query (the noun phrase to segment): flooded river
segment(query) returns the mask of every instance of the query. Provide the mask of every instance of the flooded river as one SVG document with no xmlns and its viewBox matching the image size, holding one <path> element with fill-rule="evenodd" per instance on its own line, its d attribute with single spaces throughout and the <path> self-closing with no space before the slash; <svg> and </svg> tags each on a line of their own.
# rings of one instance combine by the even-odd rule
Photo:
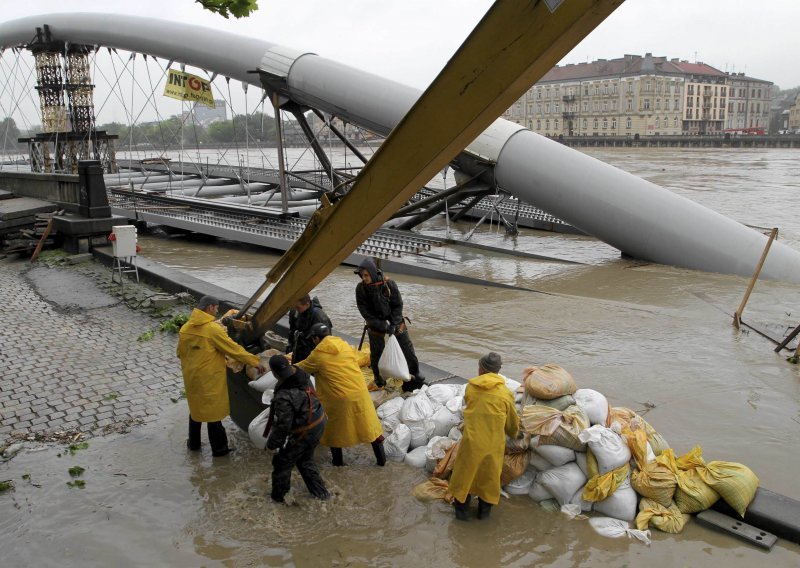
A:
<svg viewBox="0 0 800 568">
<path fill-rule="evenodd" d="M 82 491 L 65 492 L 47 481 L 75 461 L 74 457 L 53 458 L 52 450 L 18 456 L 10 468 L 36 472 L 41 489 L 16 489 L 13 510 L 4 510 L 0 526 L 5 557 L 17 565 L 141 566 L 146 565 L 207 566 L 652 566 L 795 566 L 800 564 L 800 547 L 782 541 L 769 553 L 691 522 L 679 536 L 654 531 L 652 545 L 599 537 L 586 522 L 543 511 L 527 495 L 503 499 L 489 522 L 455 523 L 449 506 L 419 502 L 409 495 L 412 487 L 427 478 L 424 472 L 398 463 L 376 469 L 368 447 L 345 450 L 346 468 L 331 468 L 324 450 L 317 453 L 324 477 L 336 495 L 331 503 L 310 502 L 298 477 L 293 480 L 294 505 L 276 506 L 265 497 L 270 469 L 268 455 L 253 449 L 245 432 L 235 434 L 239 450 L 227 461 L 185 452 L 185 402 L 156 421 L 124 437 L 95 440 L 81 456 L 97 477 Z M 773 352 L 774 345 L 754 332 L 733 329 L 730 315 L 740 302 L 749 280 L 621 259 L 617 251 L 590 238 L 524 230 L 514 237 L 487 225 L 477 230 L 472 240 L 581 262 L 571 265 L 490 254 L 452 261 L 452 271 L 536 290 L 514 291 L 392 275 L 401 287 L 416 349 L 422 361 L 467 377 L 475 375 L 477 358 L 490 349 L 503 354 L 505 375 L 518 379 L 526 365 L 558 363 L 572 373 L 580 386 L 603 392 L 612 404 L 646 412 L 646 418 L 680 455 L 700 443 L 706 459 L 742 462 L 755 471 L 764 487 L 800 500 L 798 440 L 800 433 L 800 369 Z M 800 250 L 800 153 L 790 150 L 598 149 L 588 153 L 750 225 L 780 228 L 780 239 Z M 278 256 L 255 247 L 143 236 L 143 255 L 249 297 Z M 744 313 L 744 320 L 779 332 L 800 324 L 800 285 L 759 281 Z M 359 335 L 362 324 L 354 303 L 355 275 L 341 267 L 314 290 L 340 333 Z M 443 218 L 423 226 L 422 233 L 444 235 L 447 230 Z M 457 235 L 467 234 L 473 223 L 463 222 L 449 227 Z"/>
</svg>

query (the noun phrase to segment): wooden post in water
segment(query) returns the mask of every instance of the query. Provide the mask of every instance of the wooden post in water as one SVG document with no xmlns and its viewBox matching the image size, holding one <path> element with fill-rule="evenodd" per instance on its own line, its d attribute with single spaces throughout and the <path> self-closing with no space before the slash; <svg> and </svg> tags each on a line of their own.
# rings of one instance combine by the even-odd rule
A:
<svg viewBox="0 0 800 568">
<path fill-rule="evenodd" d="M 747 289 L 738 309 L 733 316 L 733 325 L 738 329 L 740 326 L 741 316 L 751 293 L 754 287 L 764 263 L 770 248 L 778 233 L 778 228 L 776 227 L 771 230 L 769 238 Z"/>
</svg>

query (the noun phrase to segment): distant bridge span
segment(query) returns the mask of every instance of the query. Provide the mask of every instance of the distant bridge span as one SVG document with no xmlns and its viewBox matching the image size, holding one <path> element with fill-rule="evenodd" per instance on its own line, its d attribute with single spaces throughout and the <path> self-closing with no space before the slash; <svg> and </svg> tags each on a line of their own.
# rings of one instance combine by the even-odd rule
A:
<svg viewBox="0 0 800 568">
<path fill-rule="evenodd" d="M 482 177 L 526 202 L 531 203 L 638 259 L 694 269 L 751 276 L 767 241 L 766 236 L 735 221 L 658 186 L 504 120 L 499 119 L 458 156 L 453 164 L 468 176 L 486 170 Z M 272 89 L 285 100 L 333 114 L 361 127 L 387 135 L 412 106 L 421 93 L 415 89 L 313 54 L 257 39 L 172 21 L 110 14 L 76 13 L 41 15 L 0 23 L 0 47 L 8 48 L 26 44 L 34 40 L 36 28 L 48 25 L 55 40 L 71 43 L 112 47 L 185 63 L 247 83 Z M 800 252 L 780 243 L 774 243 L 761 273 L 762 277 L 800 283 Z"/>
</svg>

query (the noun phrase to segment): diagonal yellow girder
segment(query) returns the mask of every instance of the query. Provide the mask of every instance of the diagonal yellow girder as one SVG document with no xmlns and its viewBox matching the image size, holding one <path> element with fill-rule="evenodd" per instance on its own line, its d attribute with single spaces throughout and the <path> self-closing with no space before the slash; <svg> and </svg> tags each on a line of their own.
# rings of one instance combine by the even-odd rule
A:
<svg viewBox="0 0 800 568">
<path fill-rule="evenodd" d="M 316 233 L 302 236 L 287 252 L 281 263 L 282 276 L 273 270 L 268 281 L 277 281 L 253 318 L 254 335 L 259 335 L 271 327 L 293 304 L 297 298 L 310 291 L 359 246 L 426 183 L 620 5 L 625 0 L 497 0 L 441 72 L 362 170 L 348 194 L 308 225 Z M 263 286 L 247 305 L 251 305 L 264 291 Z"/>
</svg>

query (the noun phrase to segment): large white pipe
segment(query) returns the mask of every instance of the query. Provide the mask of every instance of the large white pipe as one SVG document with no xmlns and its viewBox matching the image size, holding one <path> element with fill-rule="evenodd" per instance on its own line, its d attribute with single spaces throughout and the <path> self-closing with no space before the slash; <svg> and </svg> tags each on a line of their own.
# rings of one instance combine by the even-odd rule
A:
<svg viewBox="0 0 800 568">
<path fill-rule="evenodd" d="M 767 241 L 764 235 L 666 190 L 548 140 L 500 118 L 465 151 L 466 156 L 480 156 L 496 165 L 496 181 L 507 191 L 546 210 L 627 253 L 659 263 L 750 276 Z M 388 134 L 418 99 L 420 91 L 312 54 L 259 40 L 182 23 L 113 14 L 82 14 L 50 14 L 0 23 L 0 47 L 11 47 L 31 41 L 36 27 L 48 24 L 56 40 L 119 48 L 175 60 L 260 86 L 260 78 L 250 71 L 257 69 L 285 79 L 288 95 L 297 103 L 309 105 L 376 132 Z M 775 242 L 762 272 L 762 277 L 800 282 L 800 252 Z M 587 196 L 588 187 L 603 189 Z"/>
</svg>

